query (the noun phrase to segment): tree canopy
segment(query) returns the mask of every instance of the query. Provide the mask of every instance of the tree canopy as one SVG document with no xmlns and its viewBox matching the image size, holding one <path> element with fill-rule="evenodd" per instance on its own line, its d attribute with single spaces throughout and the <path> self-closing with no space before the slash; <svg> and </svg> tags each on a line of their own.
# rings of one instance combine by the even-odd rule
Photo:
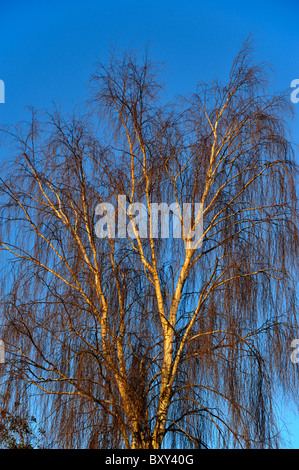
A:
<svg viewBox="0 0 299 470">
<path fill-rule="evenodd" d="M 250 42 L 245 42 L 233 64 L 227 81 L 198 85 L 195 91 L 170 103 L 165 99 L 159 77 L 159 68 L 146 53 L 141 57 L 133 51 L 111 55 L 110 62 L 98 65 L 91 79 L 91 95 L 85 109 L 77 108 L 71 116 L 56 109 L 45 114 L 33 110 L 31 120 L 16 127 L 2 129 L 2 137 L 10 140 L 12 156 L 1 173 L 0 203 L 1 303 L 1 336 L 6 346 L 6 362 L 1 387 L 7 410 L 18 400 L 25 401 L 46 430 L 54 448 L 136 448 L 184 447 L 191 448 L 222 447 L 260 448 L 278 446 L 280 442 L 276 405 L 280 393 L 290 398 L 298 385 L 297 371 L 289 356 L 290 343 L 298 334 L 296 314 L 296 282 L 298 246 L 294 152 L 289 132 L 292 104 L 285 92 L 274 94 L 268 92 L 268 76 L 266 66 L 254 64 Z M 138 203 L 146 208 L 149 223 L 157 223 L 157 213 L 153 214 L 152 204 L 174 204 L 179 208 L 188 203 L 191 208 L 191 229 L 196 227 L 196 204 L 202 207 L 202 233 L 200 246 L 189 247 L 185 231 L 180 237 L 153 237 L 151 231 L 142 237 L 137 222 Z M 115 207 L 116 237 L 100 237 L 95 228 L 106 212 L 97 212 L 96 207 L 108 207 L 108 203 Z M 120 195 L 124 197 L 127 232 L 120 235 L 120 209 L 117 205 Z"/>
</svg>

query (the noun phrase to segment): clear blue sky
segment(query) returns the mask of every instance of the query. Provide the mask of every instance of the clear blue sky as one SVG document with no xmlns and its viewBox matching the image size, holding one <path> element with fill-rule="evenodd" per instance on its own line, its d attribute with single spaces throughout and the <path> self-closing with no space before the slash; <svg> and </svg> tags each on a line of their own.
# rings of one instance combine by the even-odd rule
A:
<svg viewBox="0 0 299 470">
<path fill-rule="evenodd" d="M 200 0 L 128 0 L 124 1 L 80 0 L 0 0 L 0 77 L 5 83 L 5 104 L 0 104 L 0 124 L 14 124 L 28 116 L 24 107 L 31 105 L 48 110 L 54 100 L 67 110 L 86 96 L 88 79 L 97 60 L 105 61 L 112 45 L 123 49 L 133 45 L 140 48 L 150 41 L 152 54 L 158 62 L 167 62 L 164 77 L 167 83 L 169 97 L 192 90 L 198 81 L 225 77 L 242 42 L 250 33 L 254 33 L 256 42 L 256 60 L 270 62 L 274 69 L 272 88 L 279 90 L 288 88 L 293 79 L 299 78 L 299 0 L 215 0 L 211 2 Z M 299 430 L 298 415 L 291 410 L 285 420 L 290 423 L 290 447 L 299 448 Z M 296 116 L 292 124 L 294 141 L 299 142 L 299 103 L 294 105 Z"/>
</svg>

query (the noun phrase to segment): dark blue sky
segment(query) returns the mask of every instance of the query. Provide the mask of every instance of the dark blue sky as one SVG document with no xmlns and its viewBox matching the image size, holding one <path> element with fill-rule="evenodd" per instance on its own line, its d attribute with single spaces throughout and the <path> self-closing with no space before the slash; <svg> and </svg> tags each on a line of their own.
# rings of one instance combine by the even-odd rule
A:
<svg viewBox="0 0 299 470">
<path fill-rule="evenodd" d="M 288 89 L 292 80 L 299 77 L 299 0 L 215 0 L 211 2 L 199 0 L 130 0 L 124 1 L 80 0 L 22 0 L 0 0 L 0 77 L 5 83 L 5 104 L 0 104 L 0 125 L 13 124 L 29 116 L 24 107 L 31 105 L 48 110 L 53 101 L 70 111 L 74 103 L 85 99 L 87 91 L 87 82 L 97 60 L 105 61 L 112 45 L 124 49 L 130 46 L 141 47 L 150 42 L 152 56 L 159 62 L 166 62 L 163 78 L 167 82 L 168 97 L 192 90 L 199 80 L 224 79 L 243 41 L 250 33 L 254 34 L 256 46 L 256 60 L 269 62 L 274 70 L 271 86 L 274 90 Z M 297 415 L 290 413 L 285 420 L 294 422 L 290 428 L 291 447 L 299 448 L 299 427 L 296 423 Z M 294 105 L 295 119 L 292 123 L 294 141 L 299 143 L 299 103 Z"/>
</svg>

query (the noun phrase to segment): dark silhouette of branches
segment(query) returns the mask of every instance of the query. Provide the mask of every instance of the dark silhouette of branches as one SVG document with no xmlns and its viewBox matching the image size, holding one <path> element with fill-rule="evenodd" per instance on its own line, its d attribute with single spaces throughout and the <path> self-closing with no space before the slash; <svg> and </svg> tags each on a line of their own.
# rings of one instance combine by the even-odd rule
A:
<svg viewBox="0 0 299 470">
<path fill-rule="evenodd" d="M 13 142 L 14 157 L 1 173 L 1 229 L 2 337 L 5 343 L 7 361 L 3 370 L 3 392 L 8 410 L 19 396 L 38 409 L 38 416 L 53 447 L 76 448 L 244 447 L 261 448 L 280 445 L 275 404 L 279 392 L 291 396 L 297 380 L 296 371 L 289 357 L 289 344 L 298 334 L 296 316 L 295 280 L 298 250 L 294 156 L 288 129 L 292 108 L 286 93 L 267 95 L 267 69 L 253 63 L 250 42 L 245 42 L 235 61 L 226 83 L 201 84 L 195 92 L 173 104 L 163 103 L 157 69 L 147 55 L 141 61 L 133 52 L 112 56 L 109 65 L 99 65 L 92 78 L 92 97 L 86 112 L 66 116 L 56 110 L 45 117 L 33 111 L 31 121 L 13 130 L 4 128 L 3 134 Z M 94 229 L 99 218 L 95 211 L 98 203 L 112 203 L 116 208 L 119 195 L 123 195 L 127 204 L 142 203 L 148 210 L 149 223 L 154 222 L 151 203 L 191 203 L 192 223 L 195 228 L 195 204 L 203 204 L 203 235 L 201 248 L 188 248 L 185 238 L 142 236 L 132 229 L 125 237 L 99 238 Z"/>
</svg>

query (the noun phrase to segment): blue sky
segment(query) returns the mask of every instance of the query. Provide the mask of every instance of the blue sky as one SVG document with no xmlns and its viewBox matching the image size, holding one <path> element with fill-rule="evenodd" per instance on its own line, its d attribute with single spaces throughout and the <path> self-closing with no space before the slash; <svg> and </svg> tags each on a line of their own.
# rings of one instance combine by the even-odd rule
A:
<svg viewBox="0 0 299 470">
<path fill-rule="evenodd" d="M 28 116 L 26 105 L 49 110 L 53 101 L 70 111 L 75 103 L 84 99 L 87 93 L 87 82 L 98 60 L 105 61 L 112 46 L 124 49 L 131 46 L 142 47 L 150 41 L 150 51 L 157 62 L 165 62 L 166 66 L 163 77 L 166 82 L 169 97 L 191 91 L 199 80 L 224 79 L 243 41 L 250 33 L 254 34 L 256 47 L 255 60 L 269 62 L 274 70 L 270 87 L 276 90 L 287 89 L 293 79 L 299 78 L 299 0 L 242 0 L 215 0 L 211 2 L 199 0 L 138 0 L 117 1 L 87 0 L 41 0 L 0 0 L 0 77 L 5 83 L 5 104 L 0 104 L 0 124 L 14 124 Z M 290 447 L 299 448 L 299 427 L 296 423 L 298 417 L 292 408 L 285 419 L 290 425 Z M 295 120 L 291 123 L 294 142 L 299 142 L 299 104 L 294 104 Z"/>
</svg>

